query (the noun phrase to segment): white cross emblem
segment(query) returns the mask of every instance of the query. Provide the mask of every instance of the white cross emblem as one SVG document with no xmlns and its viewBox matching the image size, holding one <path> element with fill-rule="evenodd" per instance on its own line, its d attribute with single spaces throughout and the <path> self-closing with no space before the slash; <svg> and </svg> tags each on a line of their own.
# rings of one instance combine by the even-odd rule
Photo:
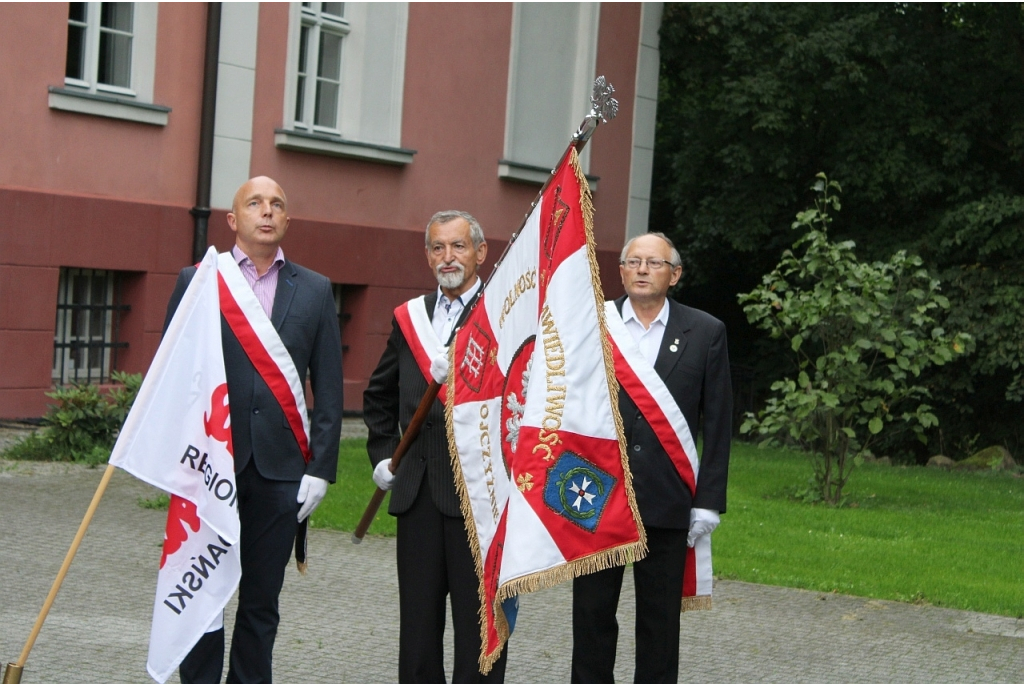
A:
<svg viewBox="0 0 1024 685">
<path fill-rule="evenodd" d="M 476 340 L 471 334 L 468 338 L 464 357 L 461 366 L 464 369 L 475 378 L 479 378 L 485 359 L 485 350 Z"/>
</svg>

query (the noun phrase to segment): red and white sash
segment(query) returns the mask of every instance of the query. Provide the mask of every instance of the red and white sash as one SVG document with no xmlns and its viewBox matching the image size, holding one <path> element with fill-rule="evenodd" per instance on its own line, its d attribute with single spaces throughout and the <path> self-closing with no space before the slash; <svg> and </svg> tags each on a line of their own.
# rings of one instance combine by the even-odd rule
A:
<svg viewBox="0 0 1024 685">
<path fill-rule="evenodd" d="M 263 309 L 230 252 L 218 255 L 218 280 L 221 312 L 255 368 L 269 388 L 281 407 L 296 439 L 304 459 L 307 463 L 311 460 L 309 419 L 304 397 L 304 389 L 292 358 L 271 321 Z"/>
<path fill-rule="evenodd" d="M 691 493 L 695 496 L 699 464 L 696 448 L 686 420 L 664 382 L 644 356 L 626 327 L 614 302 L 606 300 L 605 307 L 608 334 L 612 344 L 616 376 L 621 386 L 637 406 L 652 429 Z M 711 609 L 712 574 L 710 534 L 698 538 L 694 547 L 687 550 L 684 578 L 682 610 Z"/>
<path fill-rule="evenodd" d="M 394 311 L 394 315 L 414 357 L 416 363 L 427 382 L 433 382 L 433 378 L 430 372 L 431 361 L 443 344 L 438 337 L 426 312 L 425 297 L 421 295 L 398 306 Z M 443 398 L 447 397 L 447 384 L 441 386 L 439 397 Z"/>
</svg>

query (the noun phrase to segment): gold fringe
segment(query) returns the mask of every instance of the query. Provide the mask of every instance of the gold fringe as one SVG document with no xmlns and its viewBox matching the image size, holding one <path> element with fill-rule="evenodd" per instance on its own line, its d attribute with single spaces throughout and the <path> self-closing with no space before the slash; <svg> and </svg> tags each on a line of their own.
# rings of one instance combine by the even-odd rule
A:
<svg viewBox="0 0 1024 685">
<path fill-rule="evenodd" d="M 534 573 L 514 580 L 499 587 L 494 603 L 495 628 L 499 638 L 499 647 L 490 655 L 485 654 L 487 639 L 486 593 L 484 584 L 483 561 L 471 505 L 462 470 L 454 435 L 453 411 L 454 401 L 454 344 L 449 350 L 449 370 L 445 408 L 448 445 L 460 504 L 479 582 L 478 593 L 481 605 L 480 614 L 482 650 L 479 658 L 480 672 L 487 675 L 500 655 L 509 635 L 509 628 L 500 604 L 511 597 L 550 587 L 583 575 L 640 560 L 647 555 L 646 534 L 636 503 L 623 433 L 623 425 L 617 402 L 619 386 L 614 373 L 614 363 L 605 320 L 603 294 L 596 257 L 596 247 L 593 232 L 594 205 L 588 183 L 580 165 L 577 151 L 572 147 L 568 155 L 580 189 L 580 208 L 584 222 L 587 253 L 612 412 L 617 434 L 626 496 L 639 536 L 636 542 L 620 546 L 568 562 L 554 569 Z"/>
<path fill-rule="evenodd" d="M 617 566 L 623 566 L 643 558 L 647 550 L 639 541 L 595 553 L 566 563 L 552 569 L 541 571 L 514 579 L 500 586 L 496 594 L 495 606 L 514 596 L 525 594 L 552 587 L 580 576 L 585 575 Z"/>
<path fill-rule="evenodd" d="M 570 161 L 580 187 L 580 203 L 584 221 L 588 259 L 597 313 L 606 373 L 613 417 L 618 438 L 621 462 L 627 499 L 639 536 L 639 553 L 635 560 L 643 559 L 647 555 L 646 534 L 635 499 L 624 436 L 624 429 L 618 403 L 619 384 L 614 373 L 614 361 L 608 334 L 605 313 L 603 288 L 600 281 L 599 269 L 596 258 L 596 248 L 593 230 L 594 209 L 591 192 L 585 175 L 580 165 L 577 151 L 573 148 L 570 154 Z"/>
<path fill-rule="evenodd" d="M 683 597 L 682 600 L 681 612 L 700 610 L 712 610 L 712 595 L 699 595 L 697 596 Z"/>
<path fill-rule="evenodd" d="M 297 562 L 297 569 L 300 574 L 305 575 L 308 569 L 308 562 Z"/>
<path fill-rule="evenodd" d="M 455 485 L 459 498 L 461 511 L 479 583 L 478 588 L 481 641 L 482 648 L 479 658 L 480 672 L 487 675 L 500 656 L 504 645 L 509 636 L 508 624 L 501 609 L 495 611 L 495 625 L 499 638 L 499 646 L 492 655 L 486 655 L 487 631 L 486 592 L 484 582 L 483 561 L 471 503 L 459 457 L 454 432 L 453 410 L 455 399 L 455 341 L 448 349 L 449 369 L 446 383 L 447 391 L 445 406 L 446 428 L 450 459 L 455 477 Z"/>
</svg>

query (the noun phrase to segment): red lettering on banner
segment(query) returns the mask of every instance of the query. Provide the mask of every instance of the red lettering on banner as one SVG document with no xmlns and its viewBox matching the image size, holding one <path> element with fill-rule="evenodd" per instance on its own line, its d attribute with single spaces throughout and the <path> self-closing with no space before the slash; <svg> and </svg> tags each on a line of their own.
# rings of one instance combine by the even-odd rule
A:
<svg viewBox="0 0 1024 685">
<path fill-rule="evenodd" d="M 169 509 L 162 556 L 160 562 L 160 568 L 163 568 L 168 556 L 172 555 L 180 549 L 189 536 L 188 528 L 197 533 L 200 528 L 200 521 L 195 504 L 185 499 L 172 494 Z"/>
<path fill-rule="evenodd" d="M 228 453 L 233 456 L 233 448 L 227 384 L 223 383 L 216 388 L 211 397 L 211 409 L 208 415 L 204 411 L 204 426 L 206 435 L 226 444 Z"/>
</svg>

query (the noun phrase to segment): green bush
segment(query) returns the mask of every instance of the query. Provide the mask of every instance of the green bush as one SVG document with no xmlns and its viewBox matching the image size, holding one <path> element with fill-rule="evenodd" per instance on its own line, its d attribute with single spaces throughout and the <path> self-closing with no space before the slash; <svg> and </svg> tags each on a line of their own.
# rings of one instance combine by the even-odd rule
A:
<svg viewBox="0 0 1024 685">
<path fill-rule="evenodd" d="M 2 453 L 3 458 L 7 459 L 25 461 L 51 461 L 51 448 L 42 431 L 37 431 L 5 448 Z"/>
<path fill-rule="evenodd" d="M 43 420 L 45 428 L 4 450 L 3 457 L 13 459 L 69 461 L 97 464 L 107 461 L 119 431 L 134 401 L 142 381 L 142 375 L 114 371 L 111 378 L 117 385 L 102 393 L 98 386 L 84 383 L 73 383 L 46 394 L 56 402 L 51 404 Z"/>
<path fill-rule="evenodd" d="M 745 419 L 740 433 L 756 432 L 769 442 L 791 442 L 814 457 L 815 470 L 812 487 L 800 493 L 807 500 L 841 504 L 843 488 L 858 458 L 891 423 L 910 430 L 924 440 L 924 430 L 939 423 L 927 400 L 930 394 L 919 378 L 923 369 L 948 362 L 974 344 L 967 334 L 949 334 L 937 324 L 937 314 L 949 308 L 949 302 L 940 292 L 939 281 L 931 277 L 918 257 L 899 250 L 886 262 L 862 263 L 853 252 L 853 241 L 831 242 L 828 237 L 831 211 L 839 210 L 839 185 L 819 173 L 814 189 L 819 195 L 814 207 L 798 214 L 792 228 L 805 232 L 755 290 L 739 297 L 750 322 L 789 342 L 799 374 L 775 382 L 764 410 Z"/>
</svg>

